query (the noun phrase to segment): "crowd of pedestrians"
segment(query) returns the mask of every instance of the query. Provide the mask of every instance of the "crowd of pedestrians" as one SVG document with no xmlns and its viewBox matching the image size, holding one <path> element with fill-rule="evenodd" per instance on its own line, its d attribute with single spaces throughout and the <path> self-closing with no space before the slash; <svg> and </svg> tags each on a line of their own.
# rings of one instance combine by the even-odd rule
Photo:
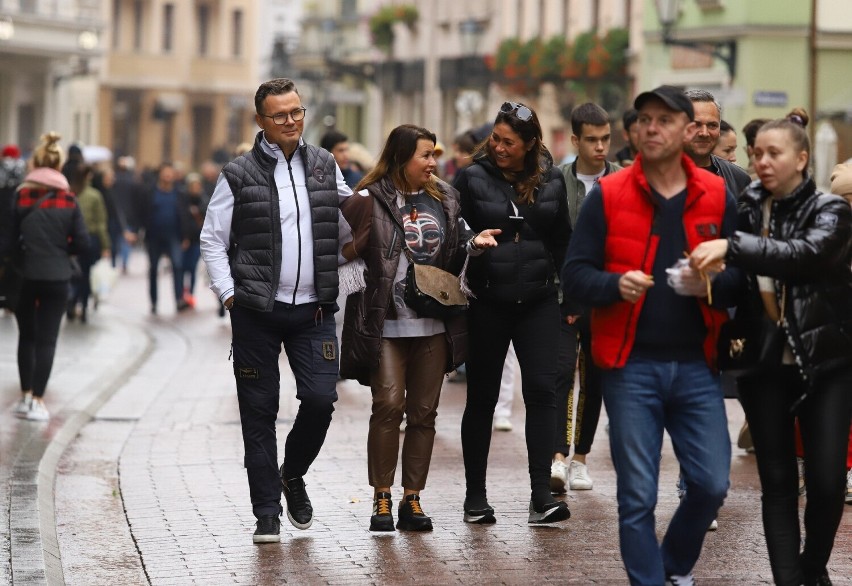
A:
<svg viewBox="0 0 852 586">
<path fill-rule="evenodd" d="M 102 297 L 107 294 L 112 277 L 126 272 L 131 246 L 144 243 L 150 255 L 151 312 L 156 314 L 158 261 L 163 253 L 170 255 L 170 270 L 174 275 L 175 307 L 179 312 L 192 307 L 199 254 L 199 236 L 206 208 L 220 168 L 210 161 L 201 167 L 210 183 L 205 183 L 199 173 L 179 176 L 174 165 L 165 162 L 158 172 L 137 173 L 132 157 L 119 157 L 113 166 L 110 161 L 86 161 L 82 148 L 72 143 L 66 156 L 60 144 L 61 137 L 53 132 L 45 134 L 26 161 L 17 145 L 6 145 L 0 158 L 0 272 L 0 303 L 6 311 L 13 312 L 18 324 L 18 362 L 22 397 L 14 412 L 20 418 L 43 421 L 51 417 L 43 399 L 52 366 L 62 318 L 87 323 Z M 95 276 L 96 267 L 104 269 Z"/>
<path fill-rule="evenodd" d="M 747 414 L 740 445 L 754 448 L 762 492 L 762 516 L 773 579 L 780 585 L 831 585 L 827 568 L 845 502 L 852 503 L 852 166 L 839 164 L 832 175 L 831 195 L 819 192 L 812 178 L 807 112 L 797 108 L 781 120 L 752 120 L 741 130 L 747 167 L 737 166 L 738 132 L 722 119 L 723 107 L 710 92 L 662 86 L 639 94 L 620 121 L 624 147 L 610 157 L 613 127 L 609 114 L 591 101 L 573 108 L 570 121 L 575 160 L 559 165 L 547 148 L 536 111 L 527 104 L 506 100 L 488 123 L 455 136 L 447 163 L 439 161 L 444 149 L 431 130 L 404 123 L 391 131 L 374 166 L 362 169 L 350 159 L 349 137 L 331 128 L 315 147 L 303 138 L 308 110 L 292 80 L 274 79 L 261 84 L 254 96 L 258 134 L 222 168 L 208 161 L 188 175 L 170 161 L 138 177 L 132 158 L 120 157 L 114 166 L 88 164 L 75 146 L 65 161 L 56 134 L 48 134 L 34 151 L 28 173 L 15 149 L 4 148 L 0 169 L 3 274 L 18 268 L 23 285 L 10 302 L 18 324 L 21 396 L 15 414 L 36 421 L 50 418 L 44 399 L 62 317 L 89 321 L 92 267 L 105 261 L 124 273 L 130 246 L 143 243 L 148 255 L 150 313 L 160 312 L 157 283 L 161 257 L 170 260 L 175 311 L 192 309 L 200 257 L 232 330 L 233 362 L 256 544 L 279 542 L 282 513 L 298 529 L 308 529 L 315 518 L 305 479 L 331 424 L 340 376 L 369 386 L 373 400 L 368 426 L 366 479 L 373 492 L 370 531 L 431 531 L 432 523 L 421 502 L 431 462 L 442 383 L 451 372 L 466 383 L 467 397 L 460 430 L 466 489 L 459 520 L 476 525 L 499 523 L 500 513 L 488 502 L 487 477 L 492 430 L 512 431 L 511 400 L 519 367 L 530 490 L 528 523 L 536 526 L 569 520 L 566 490 L 593 490 L 590 454 L 602 408 L 607 412 L 610 454 L 616 471 L 620 553 L 630 584 L 691 585 L 704 540 L 728 494 L 731 447 L 723 399 L 737 397 Z M 419 264 L 454 274 L 468 301 L 465 312 L 421 314 L 410 295 Z M 659 541 L 655 518 L 663 437 L 668 433 L 680 466 L 679 505 Z M 282 346 L 295 377 L 299 406 L 279 460 L 276 424 L 280 395 L 279 357 Z M 335 334 L 340 293 L 346 299 L 341 342 Z M 806 487 L 803 536 L 799 516 L 800 484 Z M 393 495 L 399 460 L 401 492 Z"/>
</svg>

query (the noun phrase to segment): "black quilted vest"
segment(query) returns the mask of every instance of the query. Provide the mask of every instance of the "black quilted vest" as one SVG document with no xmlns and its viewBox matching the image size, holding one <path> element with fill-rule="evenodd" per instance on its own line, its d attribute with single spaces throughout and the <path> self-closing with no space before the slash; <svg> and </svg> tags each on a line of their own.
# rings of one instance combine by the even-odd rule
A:
<svg viewBox="0 0 852 586">
<path fill-rule="evenodd" d="M 231 271 L 235 285 L 235 299 L 238 304 L 262 311 L 272 311 L 280 277 L 282 253 L 282 240 L 278 194 L 273 175 L 278 160 L 264 152 L 261 143 L 263 133 L 259 131 L 252 150 L 230 162 L 222 170 L 235 198 L 230 237 L 231 246 L 229 252 Z M 302 144 L 297 151 L 305 163 L 306 182 L 309 194 L 313 236 L 314 278 L 316 293 L 320 303 L 334 303 L 338 295 L 338 194 L 336 180 L 336 164 L 332 154 L 318 147 Z"/>
</svg>

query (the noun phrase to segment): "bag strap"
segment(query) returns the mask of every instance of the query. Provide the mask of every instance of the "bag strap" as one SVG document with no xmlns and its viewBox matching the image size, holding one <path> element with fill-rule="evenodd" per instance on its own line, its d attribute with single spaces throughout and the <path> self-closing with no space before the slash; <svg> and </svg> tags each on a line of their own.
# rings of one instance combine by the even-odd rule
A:
<svg viewBox="0 0 852 586">
<path fill-rule="evenodd" d="M 20 231 L 20 227 L 24 220 L 33 210 L 37 210 L 41 205 L 50 198 L 50 196 L 55 194 L 55 191 L 49 191 L 35 201 L 35 203 L 23 211 L 18 217 L 18 231 Z"/>
<path fill-rule="evenodd" d="M 20 239 L 21 235 L 21 226 L 23 222 L 32 211 L 39 208 L 42 203 L 56 193 L 53 189 L 41 197 L 31 206 L 24 210 L 19 214 L 17 216 L 17 220 L 15 224 L 16 234 L 16 240 Z"/>
</svg>

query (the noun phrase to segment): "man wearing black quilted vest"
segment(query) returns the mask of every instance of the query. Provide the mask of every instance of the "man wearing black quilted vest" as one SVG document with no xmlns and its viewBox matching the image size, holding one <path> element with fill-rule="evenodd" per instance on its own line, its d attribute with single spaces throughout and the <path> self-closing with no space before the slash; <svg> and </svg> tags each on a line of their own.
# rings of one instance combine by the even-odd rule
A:
<svg viewBox="0 0 852 586">
<path fill-rule="evenodd" d="M 211 287 L 230 314 L 232 329 L 233 368 L 236 380 L 248 480 L 257 527 L 253 537 L 255 543 L 279 542 L 282 487 L 287 504 L 287 517 L 296 528 L 307 529 L 313 521 L 313 512 L 303 478 L 322 447 L 334 408 L 339 360 L 334 316 L 338 291 L 338 205 L 352 193 L 330 152 L 302 141 L 306 111 L 293 81 L 281 78 L 262 83 L 255 94 L 256 122 L 260 128 L 252 149 L 224 166 L 208 207 L 201 238 L 202 254 L 210 276 Z M 282 343 L 295 378 L 299 408 L 285 444 L 283 464 L 278 468 L 276 430 L 280 385 L 278 361 Z"/>
</svg>

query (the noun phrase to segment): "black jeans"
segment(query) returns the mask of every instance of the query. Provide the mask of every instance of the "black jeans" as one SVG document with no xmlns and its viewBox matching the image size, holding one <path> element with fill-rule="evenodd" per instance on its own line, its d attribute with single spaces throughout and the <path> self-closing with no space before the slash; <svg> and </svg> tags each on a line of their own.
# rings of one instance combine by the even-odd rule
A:
<svg viewBox="0 0 852 586">
<path fill-rule="evenodd" d="M 256 517 L 280 514 L 281 481 L 278 469 L 276 423 L 279 406 L 280 384 L 279 359 L 282 343 L 296 381 L 296 395 L 300 405 L 285 445 L 284 474 L 287 479 L 304 476 L 323 445 L 337 398 L 336 387 L 339 359 L 334 313 L 337 309 L 336 304 L 322 305 L 314 303 L 294 306 L 276 301 L 272 312 L 262 312 L 235 305 L 230 312 L 233 336 L 233 360 L 245 453 L 244 462 L 247 472 L 253 511 Z"/>
<path fill-rule="evenodd" d="M 68 297 L 69 281 L 65 280 L 59 281 L 25 280 L 23 286 L 19 303 L 15 310 L 15 315 L 19 330 L 19 337 L 17 358 L 21 388 L 24 392 L 31 390 L 34 397 L 43 397 L 52 368 L 58 335 L 62 317 L 65 311 Z"/>
<path fill-rule="evenodd" d="M 169 257 L 171 264 L 173 287 L 175 300 L 179 303 L 183 299 L 182 267 L 181 269 L 182 255 L 181 240 L 176 236 L 152 233 L 146 235 L 146 245 L 149 258 L 149 292 L 152 308 L 156 309 L 158 298 L 158 270 L 160 258 L 164 255 Z"/>
<path fill-rule="evenodd" d="M 91 271 L 93 266 L 101 258 L 101 242 L 99 237 L 90 233 L 89 249 L 83 254 L 78 256 L 78 261 L 81 268 L 81 274 L 77 277 L 71 279 L 71 290 L 69 302 L 69 309 L 73 308 L 79 303 L 84 314 L 88 306 L 89 299 L 92 293 L 91 286 Z"/>
<path fill-rule="evenodd" d="M 568 324 L 562 319 L 560 333 L 559 358 L 556 388 L 557 414 L 555 446 L 553 452 L 569 456 L 573 441 L 576 454 L 586 455 L 590 452 L 599 420 L 602 404 L 602 396 L 600 378 L 600 370 L 594 365 L 591 356 L 589 314 L 585 313 L 573 324 Z M 571 420 L 574 409 L 569 399 L 574 387 L 575 368 L 579 369 L 580 386 L 576 404 L 576 423 L 572 431 Z M 578 360 L 578 341 L 579 343 L 579 363 Z"/>
<path fill-rule="evenodd" d="M 818 379 L 813 393 L 803 401 L 795 413 L 789 409 L 806 388 L 795 366 L 783 366 L 773 372 L 738 379 L 740 397 L 753 438 L 762 490 L 762 513 L 769 557 L 775 582 L 780 586 L 810 584 L 825 571 L 843 512 L 846 477 L 846 457 L 852 413 L 852 368 L 845 368 Z M 798 513 L 798 476 L 795 451 L 794 420 L 798 415 L 804 451 L 807 495 L 804 518 L 806 538 L 803 552 L 800 556 L 800 527 Z"/>
<path fill-rule="evenodd" d="M 556 383 L 559 337 L 559 307 L 554 297 L 536 302 L 519 304 L 472 300 L 468 311 L 469 343 L 467 366 L 468 395 L 461 426 L 461 436 L 468 497 L 481 498 L 486 495 L 486 471 L 492 431 L 492 419 L 499 392 L 502 369 L 510 340 L 514 344 L 521 371 L 523 397 L 526 409 L 525 429 L 529 470 L 533 499 L 542 504 L 551 500 L 549 485 L 551 459 L 556 426 Z"/>
</svg>

